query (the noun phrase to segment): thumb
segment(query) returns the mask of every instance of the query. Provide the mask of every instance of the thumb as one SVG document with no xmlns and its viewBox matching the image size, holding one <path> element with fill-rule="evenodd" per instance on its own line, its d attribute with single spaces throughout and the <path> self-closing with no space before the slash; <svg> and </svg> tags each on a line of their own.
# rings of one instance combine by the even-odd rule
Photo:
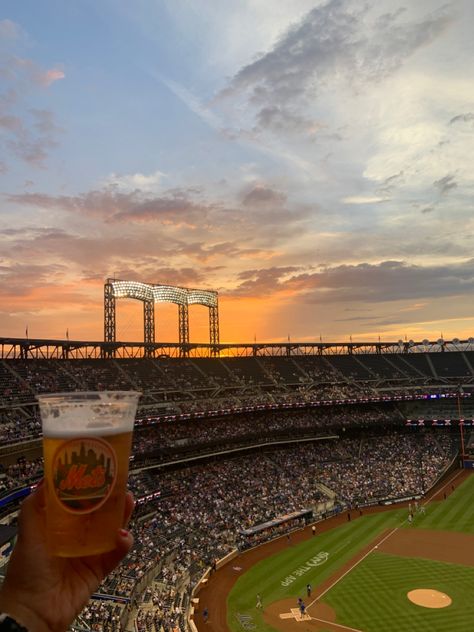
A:
<svg viewBox="0 0 474 632">
<path fill-rule="evenodd" d="M 40 526 L 44 524 L 45 512 L 45 496 L 44 481 L 42 480 L 37 486 L 35 490 L 23 501 L 19 515 L 19 537 L 28 537 L 31 535 L 36 534 Z"/>
</svg>

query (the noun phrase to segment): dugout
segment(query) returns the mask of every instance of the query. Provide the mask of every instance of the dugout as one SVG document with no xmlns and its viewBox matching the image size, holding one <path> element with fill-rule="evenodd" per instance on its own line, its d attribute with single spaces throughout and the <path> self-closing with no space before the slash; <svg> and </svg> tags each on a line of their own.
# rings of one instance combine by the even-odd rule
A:
<svg viewBox="0 0 474 632">
<path fill-rule="evenodd" d="M 313 509 L 305 509 L 303 510 L 289 513 L 275 518 L 276 519 L 259 524 L 247 529 L 240 530 L 239 532 L 241 543 L 239 548 L 243 549 L 250 548 L 298 528 L 302 528 L 306 525 L 313 521 Z"/>
</svg>

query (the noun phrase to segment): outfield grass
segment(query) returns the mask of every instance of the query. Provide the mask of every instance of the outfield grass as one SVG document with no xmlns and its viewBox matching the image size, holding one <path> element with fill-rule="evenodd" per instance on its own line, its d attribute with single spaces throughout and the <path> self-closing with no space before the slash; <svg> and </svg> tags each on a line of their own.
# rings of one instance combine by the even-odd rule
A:
<svg viewBox="0 0 474 632">
<path fill-rule="evenodd" d="M 474 619 L 474 605 L 470 606 L 470 597 L 474 604 L 474 568 L 430 560 L 391 556 L 375 550 L 328 591 L 321 600 L 335 608 L 338 623 L 369 632 L 426 632 L 472 632 Z M 260 611 L 255 608 L 257 593 L 262 596 L 264 607 L 278 600 L 289 598 L 303 597 L 308 605 L 305 586 L 308 582 L 315 586 L 327 579 L 382 533 L 395 527 L 444 530 L 474 533 L 474 476 L 471 476 L 445 500 L 429 504 L 425 515 L 418 515 L 411 527 L 406 524 L 407 508 L 362 517 L 297 545 L 289 545 L 287 549 L 258 563 L 238 580 L 228 598 L 228 626 L 234 632 L 242 632 L 242 627 L 236 617 L 237 613 L 249 616 L 256 630 L 270 632 L 271 628 L 264 623 Z M 405 596 L 409 590 L 422 587 L 437 589 L 451 596 L 453 603 L 448 608 L 432 610 L 414 605 Z M 317 567 L 309 567 L 308 562 L 320 552 L 328 553 L 328 560 Z"/>
<path fill-rule="evenodd" d="M 425 516 L 418 516 L 414 523 L 414 527 L 419 527 L 425 529 L 431 529 L 469 533 L 474 534 L 474 504 L 472 500 L 474 496 L 474 476 L 471 475 L 458 487 L 451 493 L 449 485 L 447 488 L 448 496 L 446 500 L 438 501 L 430 503 Z"/>
</svg>

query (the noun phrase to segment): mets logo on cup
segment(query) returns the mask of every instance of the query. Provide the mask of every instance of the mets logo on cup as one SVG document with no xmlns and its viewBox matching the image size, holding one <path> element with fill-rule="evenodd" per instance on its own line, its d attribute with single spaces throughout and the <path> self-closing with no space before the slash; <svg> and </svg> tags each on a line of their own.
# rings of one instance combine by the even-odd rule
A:
<svg viewBox="0 0 474 632">
<path fill-rule="evenodd" d="M 84 514 L 89 513 L 97 509 L 105 503 L 111 494 L 117 478 L 117 461 L 115 453 L 110 444 L 100 438 L 89 437 L 85 438 L 76 438 L 62 444 L 55 453 L 52 466 L 53 472 L 53 486 L 56 497 L 64 509 L 75 514 Z"/>
</svg>

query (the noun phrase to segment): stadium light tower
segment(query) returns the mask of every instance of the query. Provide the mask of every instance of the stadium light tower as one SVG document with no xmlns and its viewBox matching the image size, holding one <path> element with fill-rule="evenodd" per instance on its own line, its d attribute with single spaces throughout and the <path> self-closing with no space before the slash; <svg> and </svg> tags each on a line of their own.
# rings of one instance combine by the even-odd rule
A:
<svg viewBox="0 0 474 632">
<path fill-rule="evenodd" d="M 155 320 L 154 307 L 155 303 L 172 303 L 178 305 L 178 322 L 179 342 L 183 355 L 187 354 L 186 346 L 189 342 L 189 305 L 196 304 L 203 305 L 209 309 L 209 328 L 210 342 L 213 354 L 217 353 L 217 347 L 219 340 L 218 293 L 212 290 L 190 289 L 177 286 L 154 284 L 148 284 L 140 282 L 118 280 L 108 278 L 104 285 L 104 342 L 116 342 L 116 298 L 130 298 L 143 302 L 144 308 L 144 332 L 145 354 L 151 355 L 153 345 L 155 341 Z"/>
</svg>

